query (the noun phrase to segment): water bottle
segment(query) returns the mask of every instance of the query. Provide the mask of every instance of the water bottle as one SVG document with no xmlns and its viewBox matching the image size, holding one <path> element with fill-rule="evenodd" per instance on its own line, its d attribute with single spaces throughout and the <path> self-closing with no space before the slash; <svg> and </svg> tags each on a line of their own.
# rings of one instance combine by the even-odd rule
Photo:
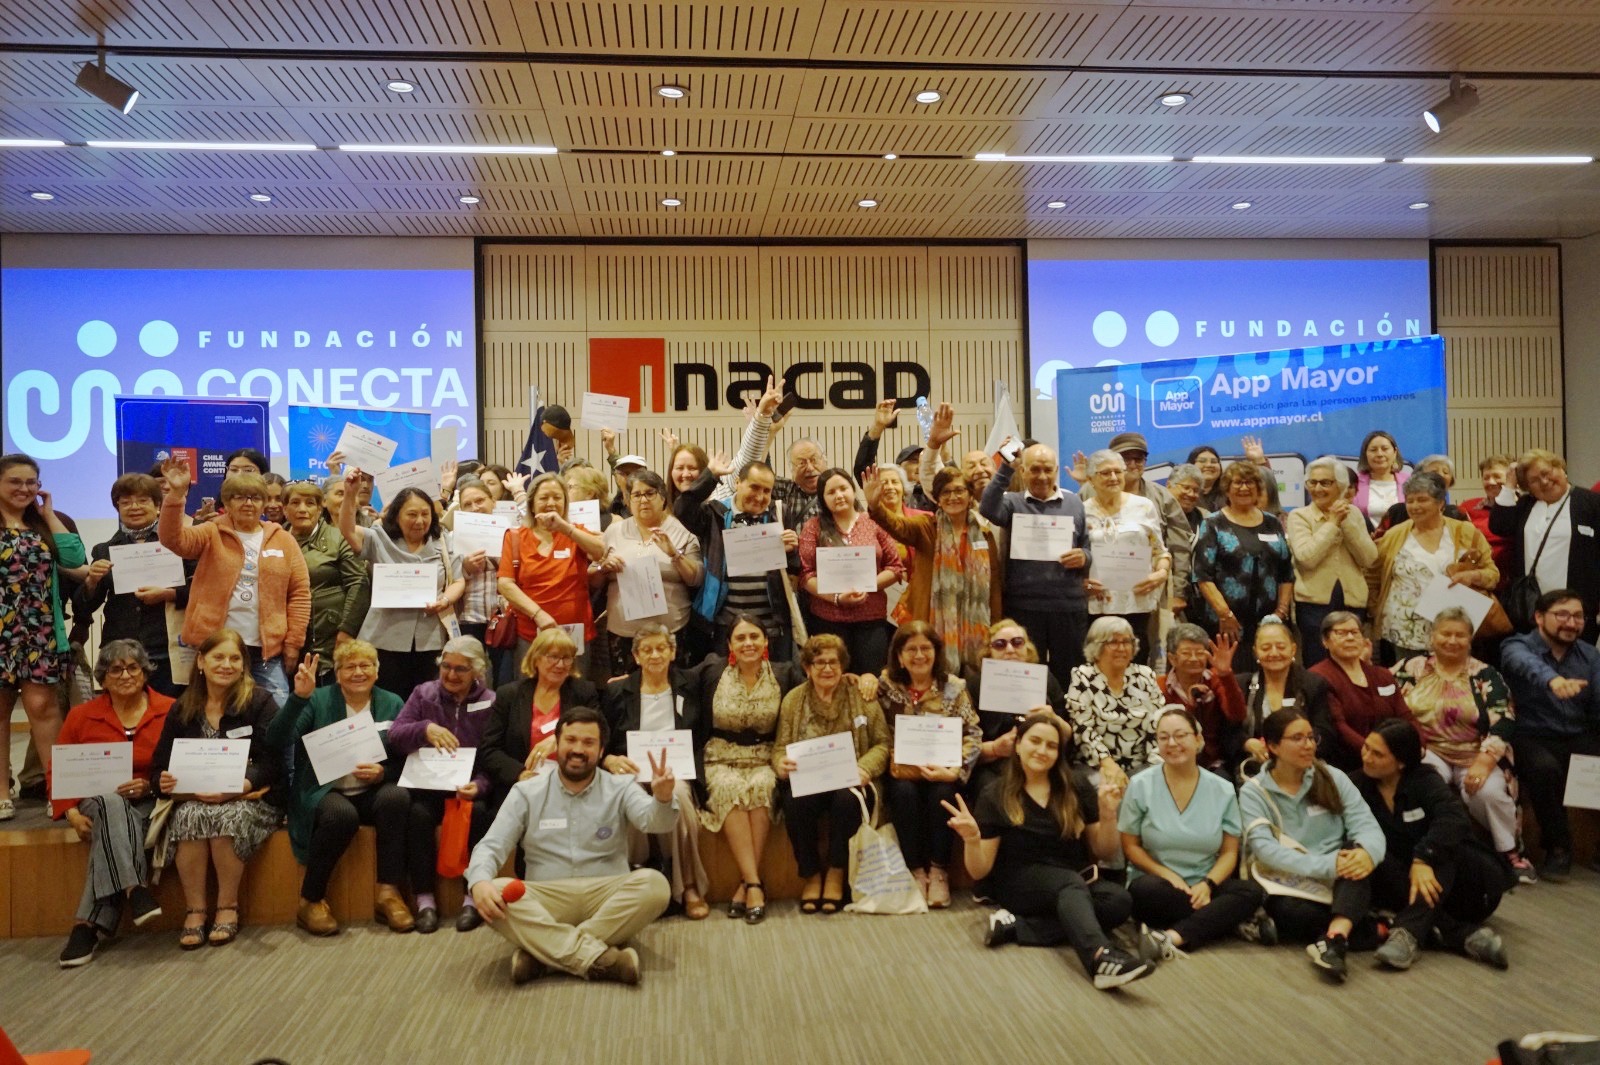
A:
<svg viewBox="0 0 1600 1065">
<path fill-rule="evenodd" d="M 921 431 L 921 439 L 926 441 L 931 433 L 933 422 L 933 413 L 926 396 L 918 396 L 916 402 L 915 415 Z"/>
</svg>

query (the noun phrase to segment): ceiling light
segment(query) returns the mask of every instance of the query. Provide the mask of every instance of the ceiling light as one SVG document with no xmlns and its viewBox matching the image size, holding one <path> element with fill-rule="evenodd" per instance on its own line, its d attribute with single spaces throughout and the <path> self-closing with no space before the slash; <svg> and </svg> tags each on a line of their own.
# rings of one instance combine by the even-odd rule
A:
<svg viewBox="0 0 1600 1065">
<path fill-rule="evenodd" d="M 1432 204 L 1428 201 L 1418 201 L 1408 205 L 1409 210 L 1423 210 L 1429 208 Z"/>
<path fill-rule="evenodd" d="M 415 91 L 415 85 L 410 82 L 402 80 L 392 80 L 387 82 L 386 87 L 389 91 L 400 94 L 407 94 Z"/>
<path fill-rule="evenodd" d="M 681 205 L 681 199 L 673 197 L 662 198 L 660 202 L 662 206 L 671 207 L 675 207 Z"/>
<path fill-rule="evenodd" d="M 467 205 L 472 205 L 481 202 L 480 197 L 468 194 L 458 197 L 458 202 Z"/>
<path fill-rule="evenodd" d="M 1437 156 L 1435 157 L 1405 157 L 1399 161 L 1404 164 L 1435 165 L 1571 165 L 1594 163 L 1594 156 Z"/>
<path fill-rule="evenodd" d="M 154 141 L 91 140 L 86 142 L 87 147 L 113 149 L 250 151 L 317 151 L 319 146 L 312 144 L 278 143 Z"/>
<path fill-rule="evenodd" d="M 930 89 L 917 92 L 914 98 L 917 103 L 922 104 L 932 104 L 940 102 L 942 95 L 939 91 Z"/>
<path fill-rule="evenodd" d="M 893 153 L 885 153 L 882 158 L 888 161 L 893 161 L 898 158 L 897 154 Z"/>
<path fill-rule="evenodd" d="M 1064 209 L 1068 204 L 1064 201 L 1058 200 L 1048 201 L 1046 205 L 1048 209 L 1055 210 Z"/>
<path fill-rule="evenodd" d="M 869 198 L 864 198 L 858 201 L 858 207 L 865 208 L 872 208 L 877 206 L 879 202 L 875 199 Z"/>
<path fill-rule="evenodd" d="M 273 197 L 269 194 L 263 193 L 255 193 L 250 195 L 250 199 L 254 202 L 263 204 L 272 202 Z"/>
<path fill-rule="evenodd" d="M 46 139 L 7 138 L 0 138 L 0 148 L 44 148 L 65 147 L 65 141 Z"/>
<path fill-rule="evenodd" d="M 1159 102 L 1164 106 L 1171 108 L 1181 107 L 1192 100 L 1193 94 L 1183 91 L 1165 93 L 1159 98 Z"/>
<path fill-rule="evenodd" d="M 680 86 L 673 84 L 664 84 L 656 87 L 656 94 L 662 98 L 675 100 L 684 98 L 687 94 L 687 90 Z"/>
<path fill-rule="evenodd" d="M 55 199 L 55 194 L 44 191 L 34 191 L 29 193 L 30 198 L 42 202 L 48 202 Z"/>
<path fill-rule="evenodd" d="M 500 154 L 555 155 L 558 150 L 553 146 L 507 145 L 438 145 L 416 144 L 409 145 L 391 144 L 342 144 L 337 146 L 339 151 L 379 153 L 464 154 Z"/>
<path fill-rule="evenodd" d="M 1175 162 L 1175 157 L 1168 155 L 1068 155 L 1011 156 L 1004 153 L 977 153 L 974 158 L 978 161 L 991 162 L 1057 163 L 1076 163 L 1099 164 L 1121 163 L 1134 164 L 1161 164 Z"/>
<path fill-rule="evenodd" d="M 133 109 L 140 96 L 139 91 L 109 72 L 105 65 L 105 53 L 103 49 L 98 53 L 97 61 L 84 63 L 76 79 L 76 85 L 126 115 Z"/>
<path fill-rule="evenodd" d="M 664 157 L 672 157 L 676 155 L 676 151 L 668 149 L 670 150 L 662 150 L 660 154 Z"/>
<path fill-rule="evenodd" d="M 1235 210 L 1245 210 L 1250 208 L 1254 205 L 1249 201 L 1239 201 L 1234 203 L 1230 206 Z"/>
<path fill-rule="evenodd" d="M 1423 119 L 1428 128 L 1435 133 L 1440 133 L 1447 126 L 1475 109 L 1479 102 L 1478 92 L 1475 86 L 1466 82 L 1460 74 L 1451 74 L 1449 90 L 1445 98 L 1423 112 Z"/>
<path fill-rule="evenodd" d="M 1250 165 L 1376 165 L 1386 162 L 1385 157 L 1339 156 L 1194 156 L 1188 161 L 1199 164 Z"/>
</svg>

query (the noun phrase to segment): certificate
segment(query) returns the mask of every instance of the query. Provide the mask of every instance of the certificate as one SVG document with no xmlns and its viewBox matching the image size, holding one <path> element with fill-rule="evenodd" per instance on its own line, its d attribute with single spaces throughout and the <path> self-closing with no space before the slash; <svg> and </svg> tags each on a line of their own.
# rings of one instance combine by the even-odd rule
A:
<svg viewBox="0 0 1600 1065">
<path fill-rule="evenodd" d="M 788 563 L 782 540 L 783 526 L 773 522 L 753 525 L 731 527 L 722 532 L 727 575 L 733 577 L 762 575 L 776 569 L 784 569 Z M 838 550 L 834 549 L 819 549 L 819 558 L 822 550 Z"/>
<path fill-rule="evenodd" d="M 1415 614 L 1431 622 L 1445 607 L 1456 606 L 1465 609 L 1469 616 L 1474 632 L 1482 624 L 1494 603 L 1488 595 L 1467 586 L 1458 584 L 1451 586 L 1449 576 L 1440 575 L 1434 578 L 1424 589 L 1413 608 Z"/>
<path fill-rule="evenodd" d="M 387 468 L 398 446 L 397 442 L 354 424 L 347 422 L 333 450 L 343 453 L 345 463 L 368 473 L 375 474 Z"/>
<path fill-rule="evenodd" d="M 174 739 L 167 771 L 176 779 L 175 793 L 208 795 L 241 793 L 245 790 L 246 774 L 250 745 L 250 739 L 181 739 Z"/>
<path fill-rule="evenodd" d="M 1077 520 L 1070 516 L 1013 513 L 1010 534 L 1010 557 L 1015 560 L 1058 561 L 1061 555 L 1073 550 L 1077 531 Z"/>
<path fill-rule="evenodd" d="M 502 551 L 505 533 L 516 525 L 516 519 L 510 515 L 496 514 L 486 514 L 458 511 L 454 517 L 454 539 L 457 553 L 464 557 L 480 550 L 492 557 L 498 558 Z"/>
<path fill-rule="evenodd" d="M 692 732 L 688 730 L 647 731 L 635 730 L 626 732 L 626 757 L 639 767 L 638 780 L 648 784 L 652 778 L 649 756 L 659 757 L 665 750 L 668 767 L 678 780 L 696 780 Z"/>
<path fill-rule="evenodd" d="M 497 514 L 506 515 L 517 516 L 519 508 L 514 500 L 497 501 L 494 505 L 493 513 Z"/>
<path fill-rule="evenodd" d="M 862 785 L 852 734 L 841 733 L 787 744 L 785 754 L 796 762 L 796 768 L 790 776 L 792 794 L 797 797 Z"/>
<path fill-rule="evenodd" d="M 573 501 L 568 504 L 567 518 L 568 522 L 597 534 L 601 531 L 600 504 L 599 499 Z"/>
<path fill-rule="evenodd" d="M 380 733 L 369 711 L 363 711 L 326 727 L 306 733 L 302 739 L 319 785 L 326 785 L 352 772 L 360 764 L 379 764 L 388 757 Z"/>
<path fill-rule="evenodd" d="M 981 669 L 981 678 L 978 709 L 982 711 L 1013 714 L 1021 717 L 1035 708 L 1047 705 L 1047 689 L 1048 669 L 1046 665 L 991 659 L 983 659 Z"/>
<path fill-rule="evenodd" d="M 158 543 L 145 543 L 109 546 L 109 557 L 112 564 L 113 590 L 117 594 L 130 593 L 142 587 L 159 588 L 180 587 L 187 583 L 180 557 Z"/>
<path fill-rule="evenodd" d="M 620 607 L 624 620 L 633 621 L 666 615 L 668 611 L 663 584 L 656 557 L 651 551 L 625 558 L 625 568 L 616 574 L 620 598 Z"/>
<path fill-rule="evenodd" d="M 470 783 L 478 749 L 463 747 L 451 752 L 424 746 L 408 756 L 398 782 L 400 786 L 417 789 L 454 792 Z"/>
<path fill-rule="evenodd" d="M 440 568 L 439 563 L 411 564 L 376 563 L 372 566 L 373 574 L 370 607 L 374 609 L 420 608 L 437 601 L 440 595 L 438 587 Z"/>
<path fill-rule="evenodd" d="M 418 488 L 431 500 L 439 494 L 440 482 L 432 458 L 423 458 L 381 470 L 374 474 L 374 486 L 385 502 L 392 500 L 405 488 Z"/>
<path fill-rule="evenodd" d="M 133 779 L 131 741 L 99 744 L 58 744 L 52 749 L 51 796 L 53 800 L 77 799 L 114 793 L 119 786 Z"/>
<path fill-rule="evenodd" d="M 448 461 L 457 461 L 459 448 L 458 430 L 457 426 L 443 426 L 432 429 L 430 435 L 430 456 L 436 465 Z"/>
<path fill-rule="evenodd" d="M 1092 555 L 1089 576 L 1113 593 L 1132 593 L 1135 585 L 1151 575 L 1153 554 L 1150 544 L 1145 541 L 1140 543 L 1127 543 L 1095 544 Z"/>
<path fill-rule="evenodd" d="M 876 547 L 819 547 L 816 551 L 816 570 L 819 595 L 827 595 L 877 591 Z"/>
<path fill-rule="evenodd" d="M 610 429 L 620 434 L 626 432 L 630 403 L 628 397 L 586 392 L 582 396 L 581 423 L 585 428 L 593 430 Z"/>
<path fill-rule="evenodd" d="M 1564 805 L 1592 809 L 1600 809 L 1600 757 L 1578 754 L 1574 754 L 1570 757 Z"/>
<path fill-rule="evenodd" d="M 897 764 L 917 766 L 957 767 L 962 764 L 963 722 L 961 718 L 930 715 L 899 714 L 895 716 L 893 760 Z"/>
<path fill-rule="evenodd" d="M 575 653 L 580 656 L 585 652 L 585 625 L 581 623 L 560 625 L 560 627 L 572 640 L 575 646 Z"/>
</svg>

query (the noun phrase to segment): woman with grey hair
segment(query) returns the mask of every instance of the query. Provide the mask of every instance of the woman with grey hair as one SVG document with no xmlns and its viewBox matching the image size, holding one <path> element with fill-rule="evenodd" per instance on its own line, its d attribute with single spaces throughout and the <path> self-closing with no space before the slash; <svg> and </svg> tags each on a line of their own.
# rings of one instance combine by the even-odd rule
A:
<svg viewBox="0 0 1600 1065">
<path fill-rule="evenodd" d="M 1124 491 L 1125 461 L 1119 452 L 1105 449 L 1095 451 L 1086 461 L 1094 494 L 1084 499 L 1085 529 L 1091 545 L 1091 566 L 1085 581 L 1090 614 L 1124 617 L 1136 632 L 1148 632 L 1150 613 L 1158 608 L 1170 574 L 1171 557 L 1166 548 L 1162 519 L 1155 503 L 1141 495 Z M 1108 566 L 1117 560 L 1135 563 L 1138 575 L 1113 574 Z M 1136 656 L 1141 665 L 1149 663 L 1147 648 Z M 1141 561 L 1148 557 L 1148 571 Z"/>
<path fill-rule="evenodd" d="M 1327 656 L 1320 637 L 1322 619 L 1334 610 L 1348 610 L 1365 622 L 1369 592 L 1366 575 L 1378 553 L 1362 514 L 1345 499 L 1351 478 L 1348 467 L 1331 455 L 1313 459 L 1306 468 L 1304 483 L 1311 501 L 1289 513 L 1284 528 L 1293 556 L 1295 572 L 1295 611 L 1305 666 L 1309 668 Z"/>
<path fill-rule="evenodd" d="M 473 774 L 469 782 L 453 792 L 409 787 L 411 801 L 407 826 L 407 856 L 415 882 L 424 869 L 433 870 L 436 862 L 436 831 L 444 817 L 446 800 L 452 797 L 472 805 L 468 844 L 474 847 L 492 822 L 489 776 L 476 755 L 489 719 L 495 693 L 486 685 L 491 667 L 485 648 L 474 636 L 458 636 L 447 641 L 438 657 L 439 677 L 416 687 L 390 729 L 389 745 L 401 760 L 424 747 L 450 753 L 463 749 L 474 752 Z M 438 930 L 439 918 L 431 874 L 423 883 L 413 883 L 417 904 L 416 929 L 425 934 Z M 456 924 L 457 931 L 470 931 L 483 923 L 468 892 Z"/>
<path fill-rule="evenodd" d="M 1456 478 L 1454 462 L 1448 455 L 1432 454 L 1421 459 L 1415 466 L 1416 471 L 1434 474 L 1442 481 L 1447 491 L 1453 488 Z M 1380 537 L 1390 528 L 1406 520 L 1409 516 L 1403 498 L 1388 509 L 1375 534 Z M 1456 520 L 1470 520 L 1467 514 L 1450 502 L 1447 494 L 1444 503 L 1444 516 Z"/>
<path fill-rule="evenodd" d="M 1067 717 L 1083 761 L 1092 769 L 1099 768 L 1102 784 L 1124 787 L 1131 775 L 1157 761 L 1153 730 L 1165 700 L 1159 679 L 1149 667 L 1133 664 L 1139 643 L 1129 622 L 1122 617 L 1108 616 L 1097 619 L 1090 627 L 1084 645 L 1085 664 L 1072 669 L 1066 694 Z"/>
<path fill-rule="evenodd" d="M 57 752 L 65 745 L 132 743 L 132 777 L 103 795 L 58 797 L 51 780 L 52 818 L 66 818 L 80 840 L 89 843 L 88 870 L 74 925 L 58 961 L 63 968 L 77 967 L 92 961 L 101 939 L 114 936 L 126 903 L 136 925 L 142 925 L 162 912 L 147 888 L 149 864 L 144 842 L 149 816 L 157 799 L 150 785 L 150 765 L 173 700 L 150 686 L 153 665 L 141 643 L 130 638 L 107 642 L 100 650 L 94 672 L 103 694 L 70 710 L 56 741 Z"/>
<path fill-rule="evenodd" d="M 1197 531 L 1201 522 L 1208 512 L 1201 506 L 1204 478 L 1199 468 L 1191 463 L 1183 463 L 1174 468 L 1167 478 L 1166 487 L 1180 506 L 1193 532 Z"/>
</svg>

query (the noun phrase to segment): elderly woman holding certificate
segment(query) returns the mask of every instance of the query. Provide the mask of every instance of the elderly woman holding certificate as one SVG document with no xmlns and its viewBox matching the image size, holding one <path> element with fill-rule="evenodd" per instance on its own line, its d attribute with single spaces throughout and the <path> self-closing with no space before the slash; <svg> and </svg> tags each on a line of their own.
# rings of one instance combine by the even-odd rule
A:
<svg viewBox="0 0 1600 1065">
<path fill-rule="evenodd" d="M 267 730 L 270 743 L 287 754 L 292 747 L 293 781 L 289 807 L 289 836 L 296 857 L 305 867 L 296 924 L 311 934 L 325 937 L 340 931 L 326 900 L 327 886 L 336 865 L 363 823 L 376 826 L 378 878 L 374 917 L 397 932 L 411 932 L 414 921 L 399 891 L 406 875 L 406 827 L 410 797 L 392 781 L 399 771 L 382 737 L 402 710 L 402 702 L 396 695 L 375 686 L 379 672 L 378 651 L 368 642 L 352 639 L 335 650 L 335 685 L 316 687 L 317 656 L 309 656 L 297 670 L 292 697 Z M 371 753 L 352 767 L 326 767 L 317 732 L 359 716 L 363 719 L 358 728 L 370 728 Z M 432 887 L 432 862 L 419 870 L 413 862 L 413 888 L 420 892 Z"/>
<path fill-rule="evenodd" d="M 1088 459 L 1088 469 L 1095 493 L 1084 501 L 1086 526 L 1091 546 L 1091 566 L 1085 582 L 1090 615 L 1123 617 L 1137 634 L 1148 632 L 1150 613 L 1158 608 L 1170 574 L 1171 557 L 1166 548 L 1161 514 L 1154 503 L 1143 496 L 1124 491 L 1125 463 L 1121 453 L 1105 449 L 1094 452 Z M 1146 666 L 1150 659 L 1149 647 L 1141 647 L 1135 661 Z"/>
<path fill-rule="evenodd" d="M 547 473 L 536 477 L 529 488 L 526 517 L 520 526 L 504 532 L 498 571 L 499 590 L 515 613 L 518 635 L 514 661 L 522 661 L 540 632 L 555 627 L 581 626 L 583 647 L 577 666 L 582 671 L 589 663 L 588 649 L 596 634 L 588 588 L 589 561 L 603 557 L 607 549 L 600 536 L 568 521 L 569 494 L 559 475 Z"/>
<path fill-rule="evenodd" d="M 632 661 L 632 640 L 646 622 L 661 621 L 675 635 L 689 623 L 693 592 L 704 580 L 700 541 L 667 510 L 665 481 L 646 469 L 629 477 L 628 496 L 632 518 L 610 524 L 603 536 L 606 553 L 599 563 L 597 580 L 607 582 L 607 628 L 612 641 L 610 661 L 617 663 Z"/>
</svg>

